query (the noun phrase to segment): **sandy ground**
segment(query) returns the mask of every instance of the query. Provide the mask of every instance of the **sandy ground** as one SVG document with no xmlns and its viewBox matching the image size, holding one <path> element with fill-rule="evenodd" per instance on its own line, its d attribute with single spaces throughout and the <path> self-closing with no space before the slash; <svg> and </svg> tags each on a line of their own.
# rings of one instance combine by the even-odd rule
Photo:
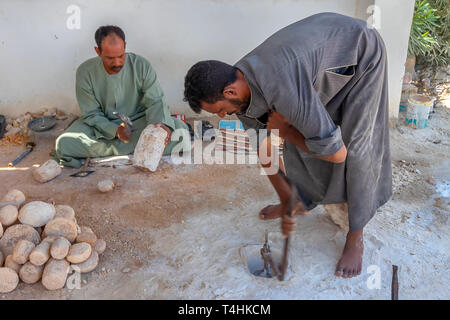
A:
<svg viewBox="0 0 450 320">
<path fill-rule="evenodd" d="M 164 161 L 156 173 L 144 173 L 130 166 L 119 166 L 115 168 L 95 167 L 95 173 L 85 178 L 68 177 L 77 169 L 64 169 L 60 176 L 45 184 L 36 183 L 31 176 L 32 165 L 41 164 L 50 157 L 54 136 L 60 133 L 64 124 L 60 122 L 52 133 L 38 135 L 36 149 L 13 170 L 7 169 L 7 163 L 23 150 L 24 146 L 0 146 L 0 196 L 12 188 L 21 189 L 27 197 L 27 201 L 53 198 L 57 204 L 66 204 L 74 207 L 80 225 L 90 226 L 100 238 L 105 239 L 108 246 L 96 271 L 82 275 L 81 289 L 48 291 L 39 283 L 32 285 L 21 283 L 13 293 L 1 295 L 1 299 L 391 299 L 392 264 L 399 265 L 399 299 L 448 299 L 450 295 L 449 269 L 450 261 L 449 225 L 448 221 L 450 194 L 449 138 L 450 109 L 436 108 L 428 128 L 418 130 L 404 126 L 401 117 L 397 126 L 391 130 L 391 142 L 394 179 L 394 196 L 365 228 L 365 248 L 363 270 L 361 276 L 351 279 L 336 278 L 333 274 L 345 242 L 345 233 L 330 220 L 321 206 L 313 210 L 309 217 L 298 217 L 296 233 L 291 240 L 289 280 L 284 282 L 254 276 L 248 271 L 247 260 L 262 246 L 265 228 L 269 230 L 272 250 L 282 250 L 282 240 L 279 221 L 261 222 L 257 217 L 258 210 L 269 204 L 277 203 L 277 197 L 266 176 L 260 175 L 259 165 L 175 165 Z M 119 186 L 110 193 L 100 193 L 96 186 L 99 180 L 111 177 Z"/>
</svg>

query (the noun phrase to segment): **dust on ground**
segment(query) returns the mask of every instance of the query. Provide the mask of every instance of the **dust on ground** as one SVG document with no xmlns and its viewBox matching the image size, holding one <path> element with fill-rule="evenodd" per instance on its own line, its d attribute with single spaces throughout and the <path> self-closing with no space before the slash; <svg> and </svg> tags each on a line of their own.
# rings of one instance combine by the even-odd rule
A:
<svg viewBox="0 0 450 320">
<path fill-rule="evenodd" d="M 448 299 L 450 286 L 448 274 L 450 245 L 448 221 L 450 194 L 449 138 L 450 109 L 438 107 L 424 130 L 404 127 L 402 113 L 396 128 L 391 129 L 391 143 L 394 189 L 393 199 L 381 208 L 365 229 L 365 249 L 362 275 L 356 278 L 345 279 L 334 277 L 334 269 L 342 251 L 346 235 L 330 220 L 321 206 L 313 210 L 311 215 L 297 218 L 296 233 L 291 240 L 289 280 L 282 282 L 272 279 L 255 277 L 248 271 L 243 250 L 263 244 L 264 230 L 268 229 L 273 250 L 281 250 L 283 245 L 279 221 L 262 222 L 257 217 L 258 211 L 266 205 L 277 203 L 277 197 L 267 178 L 261 174 L 258 165 L 175 165 L 164 161 L 156 173 L 145 173 L 131 166 L 95 167 L 95 173 L 85 178 L 70 178 L 77 169 L 65 168 L 60 176 L 44 185 L 34 181 L 31 176 L 32 165 L 45 163 L 53 147 L 54 137 L 62 132 L 64 125 L 61 121 L 51 133 L 36 136 L 37 147 L 14 169 L 8 169 L 7 164 L 24 150 L 24 145 L 0 145 L 0 196 L 13 188 L 23 191 L 28 201 L 52 199 L 58 204 L 67 204 L 74 208 L 80 225 L 90 226 L 98 236 L 107 242 L 107 248 L 96 270 L 82 276 L 81 289 L 48 291 L 39 283 L 32 285 L 21 283 L 13 293 L 1 295 L 1 299 L 390 299 L 391 291 L 392 265 L 399 265 L 399 299 Z M 97 190 L 97 182 L 110 177 L 119 185 L 113 192 L 102 193 Z"/>
</svg>

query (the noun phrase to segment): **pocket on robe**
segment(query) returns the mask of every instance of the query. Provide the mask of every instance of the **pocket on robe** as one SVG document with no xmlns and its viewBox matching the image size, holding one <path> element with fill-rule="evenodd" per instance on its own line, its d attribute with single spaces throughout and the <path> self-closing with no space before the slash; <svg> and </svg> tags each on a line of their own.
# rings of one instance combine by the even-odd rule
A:
<svg viewBox="0 0 450 320">
<path fill-rule="evenodd" d="M 335 96 L 339 93 L 339 92 L 352 78 L 355 74 L 355 65 L 346 65 L 327 69 L 321 72 L 316 78 L 314 82 L 314 87 L 321 101 L 324 106 Z"/>
</svg>

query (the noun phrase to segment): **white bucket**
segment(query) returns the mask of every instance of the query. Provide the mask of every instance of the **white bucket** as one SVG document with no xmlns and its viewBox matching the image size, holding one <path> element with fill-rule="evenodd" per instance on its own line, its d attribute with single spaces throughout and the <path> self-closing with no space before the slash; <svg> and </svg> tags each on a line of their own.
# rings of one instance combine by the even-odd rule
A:
<svg viewBox="0 0 450 320">
<path fill-rule="evenodd" d="M 402 92 L 401 96 L 400 105 L 399 111 L 407 111 L 408 99 L 411 94 L 417 94 L 418 89 L 415 85 L 411 84 L 407 83 L 409 84 L 404 84 L 402 87 Z"/>
<path fill-rule="evenodd" d="M 406 125 L 416 128 L 426 128 L 430 111 L 433 105 L 433 98 L 420 94 L 414 94 L 409 96 L 406 117 L 405 119 Z"/>
</svg>

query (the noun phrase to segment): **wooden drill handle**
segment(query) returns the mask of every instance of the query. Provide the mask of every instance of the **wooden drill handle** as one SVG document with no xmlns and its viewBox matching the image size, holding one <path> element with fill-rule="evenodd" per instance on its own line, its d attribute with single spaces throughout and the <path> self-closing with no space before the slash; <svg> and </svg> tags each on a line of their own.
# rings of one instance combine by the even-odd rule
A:
<svg viewBox="0 0 450 320">
<path fill-rule="evenodd" d="M 81 171 L 86 171 L 87 168 L 90 162 L 90 158 L 91 159 L 89 156 L 87 159 L 86 157 L 85 163 L 84 163 L 82 168 Z"/>
<path fill-rule="evenodd" d="M 281 174 L 281 175 L 289 185 L 291 191 L 290 195 L 289 204 L 285 213 L 284 214 L 290 217 L 294 216 L 293 215 L 293 210 L 295 203 L 297 199 L 297 193 L 295 185 L 283 174 Z M 285 239 L 283 256 L 280 269 L 280 273 L 279 280 L 283 281 L 287 269 L 288 263 L 289 240 L 289 234 Z"/>
</svg>

